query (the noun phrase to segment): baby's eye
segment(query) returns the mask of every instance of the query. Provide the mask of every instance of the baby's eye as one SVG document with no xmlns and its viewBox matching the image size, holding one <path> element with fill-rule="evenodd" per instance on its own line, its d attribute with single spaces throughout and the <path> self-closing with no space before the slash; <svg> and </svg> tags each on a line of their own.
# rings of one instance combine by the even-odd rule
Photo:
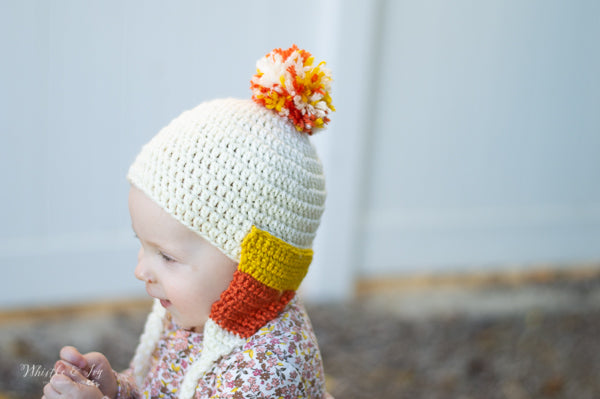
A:
<svg viewBox="0 0 600 399">
<path fill-rule="evenodd" d="M 174 262 L 175 260 L 169 256 L 160 251 L 159 252 L 160 256 L 167 262 Z"/>
</svg>

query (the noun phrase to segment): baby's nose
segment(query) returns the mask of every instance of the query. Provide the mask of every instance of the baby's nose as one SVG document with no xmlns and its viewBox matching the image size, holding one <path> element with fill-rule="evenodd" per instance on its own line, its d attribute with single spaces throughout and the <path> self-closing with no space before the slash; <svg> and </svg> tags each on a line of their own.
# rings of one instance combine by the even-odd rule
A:
<svg viewBox="0 0 600 399">
<path fill-rule="evenodd" d="M 141 257 L 139 255 L 138 258 L 138 262 L 134 272 L 135 277 L 141 281 L 148 283 L 153 283 L 154 279 L 152 274 L 150 270 L 146 267 L 145 266 L 143 261 Z"/>
<path fill-rule="evenodd" d="M 152 283 L 155 281 L 154 280 L 151 274 L 145 269 L 140 267 L 141 262 L 140 264 L 139 262 L 134 272 L 135 276 L 135 277 L 141 281 L 148 283 Z"/>
</svg>

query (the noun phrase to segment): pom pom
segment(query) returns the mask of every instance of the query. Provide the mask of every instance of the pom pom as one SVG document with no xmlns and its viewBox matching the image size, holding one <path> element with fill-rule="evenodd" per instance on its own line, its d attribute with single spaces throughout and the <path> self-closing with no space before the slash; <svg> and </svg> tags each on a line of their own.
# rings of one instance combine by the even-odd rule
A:
<svg viewBox="0 0 600 399">
<path fill-rule="evenodd" d="M 317 66 L 313 66 L 314 59 L 310 53 L 294 45 L 286 50 L 276 49 L 257 61 L 257 73 L 251 80 L 252 99 L 259 104 L 275 111 L 280 115 L 289 119 L 295 126 L 297 130 L 311 135 L 314 128 L 323 128 L 329 121 L 328 115 L 330 111 L 335 111 L 330 95 L 331 87 L 331 72 L 324 66 L 326 62 L 321 62 Z"/>
</svg>

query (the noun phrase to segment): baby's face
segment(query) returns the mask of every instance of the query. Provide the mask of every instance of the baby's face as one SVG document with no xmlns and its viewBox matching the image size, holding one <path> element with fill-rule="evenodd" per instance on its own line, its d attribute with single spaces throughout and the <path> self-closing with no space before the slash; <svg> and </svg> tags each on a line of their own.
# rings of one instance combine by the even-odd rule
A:
<svg viewBox="0 0 600 399">
<path fill-rule="evenodd" d="M 208 318 L 212 304 L 219 299 L 220 295 L 228 286 L 238 265 L 226 256 L 214 246 L 187 228 L 161 208 L 137 188 L 131 187 L 129 195 L 129 208 L 133 228 L 141 244 L 135 276 L 146 283 L 146 290 L 150 296 L 160 299 L 162 304 L 172 315 L 176 323 L 181 327 L 189 329 L 193 328 L 201 330 Z"/>
</svg>

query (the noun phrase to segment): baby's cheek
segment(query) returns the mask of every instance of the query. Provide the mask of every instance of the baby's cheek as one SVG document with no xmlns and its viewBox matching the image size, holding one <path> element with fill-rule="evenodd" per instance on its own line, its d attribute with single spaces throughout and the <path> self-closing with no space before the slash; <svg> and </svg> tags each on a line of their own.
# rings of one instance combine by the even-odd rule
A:
<svg viewBox="0 0 600 399">
<path fill-rule="evenodd" d="M 211 307 L 213 302 L 216 302 L 206 293 L 209 288 L 205 287 L 195 287 L 194 294 L 188 295 L 185 299 L 181 298 L 186 302 L 186 308 L 196 317 L 207 318 L 210 312 Z"/>
<path fill-rule="evenodd" d="M 207 302 L 211 305 L 220 298 L 221 293 L 226 289 L 228 285 L 222 283 L 219 279 L 211 278 L 205 278 L 194 288 L 197 292 L 198 299 L 205 303 Z"/>
</svg>

